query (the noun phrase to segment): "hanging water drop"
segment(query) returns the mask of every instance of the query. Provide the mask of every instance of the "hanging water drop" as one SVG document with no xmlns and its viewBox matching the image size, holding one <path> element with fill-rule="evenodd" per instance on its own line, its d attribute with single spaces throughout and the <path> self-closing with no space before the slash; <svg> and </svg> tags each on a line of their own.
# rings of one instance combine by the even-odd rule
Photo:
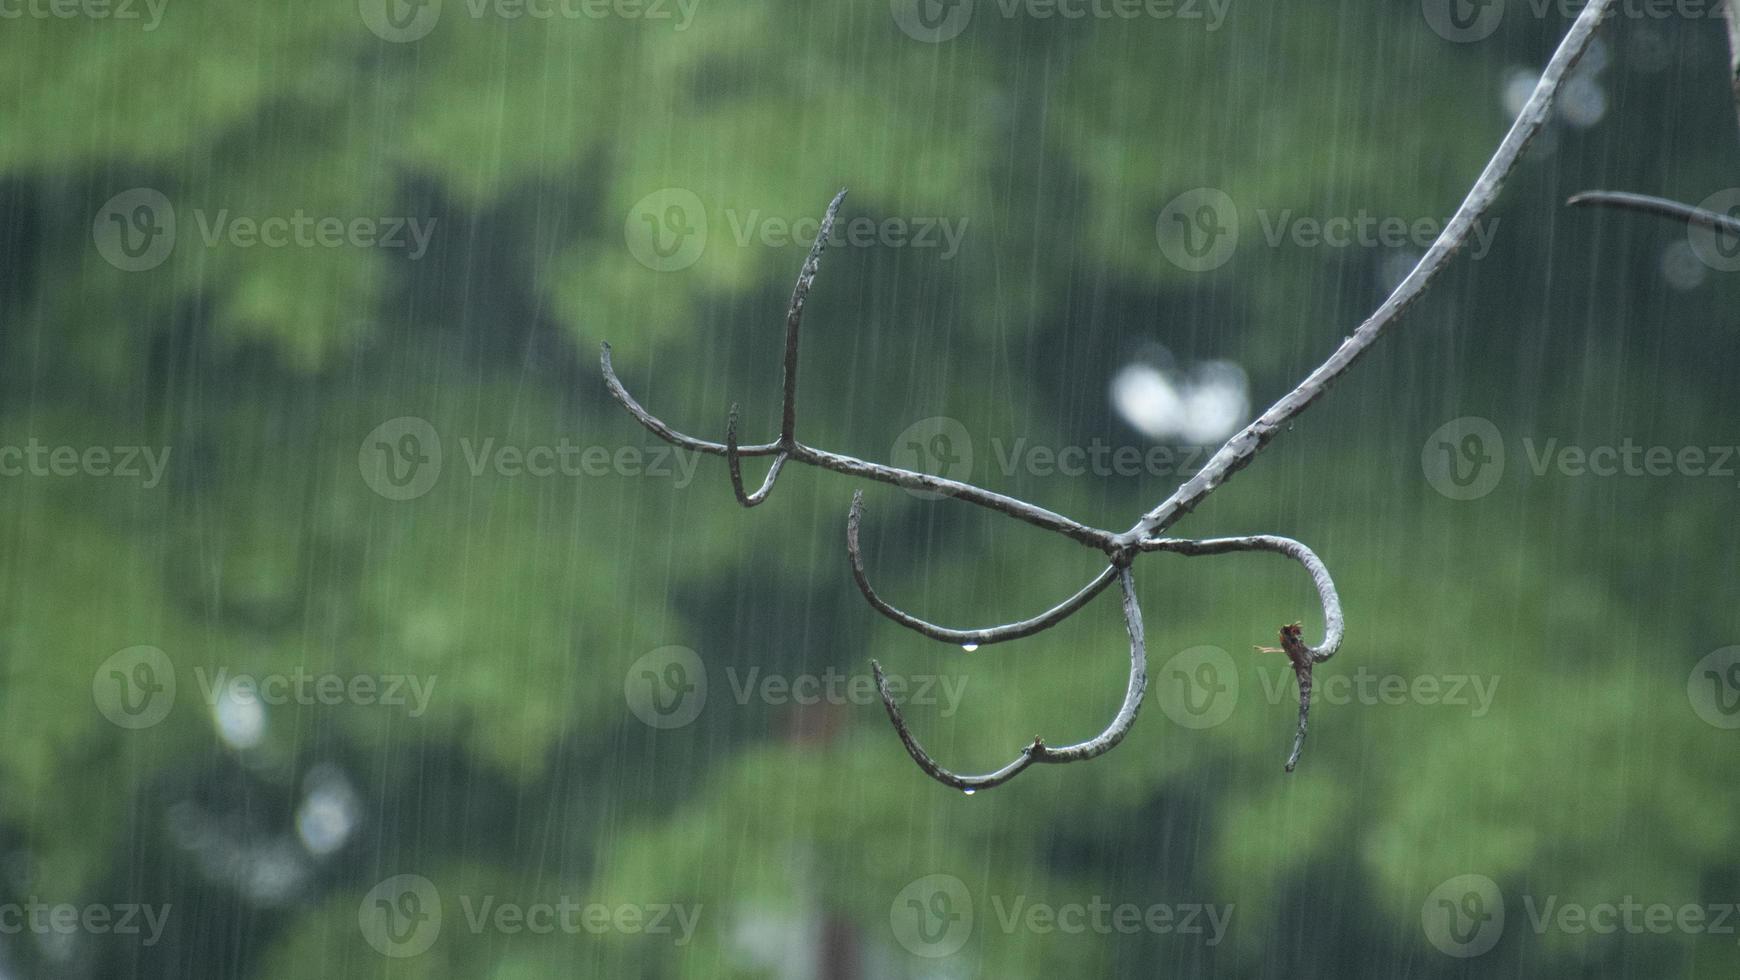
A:
<svg viewBox="0 0 1740 980">
<path fill-rule="evenodd" d="M 975 651 L 981 646 L 977 643 L 964 643 L 961 648 L 965 652 L 970 653 Z"/>
<path fill-rule="evenodd" d="M 970 796 L 975 795 L 976 789 L 972 788 L 967 788 L 963 789 L 964 796 Z"/>
</svg>

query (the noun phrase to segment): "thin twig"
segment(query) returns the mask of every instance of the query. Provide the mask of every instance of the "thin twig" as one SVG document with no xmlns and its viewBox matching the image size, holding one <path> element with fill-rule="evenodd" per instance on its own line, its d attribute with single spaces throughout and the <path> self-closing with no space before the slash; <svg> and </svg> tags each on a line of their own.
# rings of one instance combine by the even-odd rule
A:
<svg viewBox="0 0 1740 980">
<path fill-rule="evenodd" d="M 794 286 L 788 309 L 785 349 L 782 378 L 783 401 L 780 443 L 789 450 L 796 447 L 795 427 L 796 421 L 796 389 L 800 327 L 807 296 L 818 271 L 821 256 L 827 245 L 840 207 L 847 193 L 843 187 L 831 201 L 820 224 L 818 232 Z"/>
<path fill-rule="evenodd" d="M 891 692 L 880 664 L 872 659 L 872 666 L 882 700 L 890 720 L 909 753 L 924 772 L 943 784 L 969 792 L 993 787 L 1007 781 L 1034 763 L 1061 764 L 1089 759 L 1106 753 L 1122 741 L 1132 726 L 1142 703 L 1147 684 L 1145 643 L 1142 619 L 1130 569 L 1124 566 L 1117 571 L 1122 593 L 1122 607 L 1130 644 L 1130 672 L 1125 698 L 1117 714 L 1104 731 L 1087 741 L 1060 748 L 1049 748 L 1039 736 L 1020 751 L 1015 760 L 994 772 L 976 776 L 960 776 L 937 763 L 919 744 L 908 728 Z"/>
<path fill-rule="evenodd" d="M 1292 749 L 1284 768 L 1288 772 L 1293 772 L 1299 761 L 1307 734 L 1313 682 L 1314 659 L 1311 652 L 1300 639 L 1299 624 L 1291 624 L 1282 628 L 1280 632 L 1281 652 L 1287 655 L 1294 669 L 1299 697 L 1298 721 Z"/>
<path fill-rule="evenodd" d="M 1627 192 L 1605 191 L 1585 191 L 1572 196 L 1565 202 L 1569 206 L 1595 206 L 1637 211 L 1733 234 L 1740 235 L 1740 218 L 1685 204 L 1664 198 Z"/>
</svg>

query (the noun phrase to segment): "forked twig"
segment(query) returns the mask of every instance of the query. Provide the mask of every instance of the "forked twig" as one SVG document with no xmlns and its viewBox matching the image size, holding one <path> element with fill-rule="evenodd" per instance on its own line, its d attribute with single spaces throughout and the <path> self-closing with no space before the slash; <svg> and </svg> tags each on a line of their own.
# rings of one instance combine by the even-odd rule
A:
<svg viewBox="0 0 1740 980">
<path fill-rule="evenodd" d="M 934 625 L 883 600 L 868 583 L 860 545 L 862 494 L 855 492 L 847 523 L 847 552 L 856 583 L 873 609 L 899 624 L 931 638 L 970 647 L 1027 637 L 1063 622 L 1118 579 L 1130 646 L 1130 678 L 1123 705 L 1109 726 L 1092 740 L 1052 749 L 1037 737 L 1007 766 L 982 776 L 961 776 L 945 768 L 928 755 L 907 727 L 879 664 L 871 661 L 884 705 L 901 740 L 922 770 L 940 783 L 969 792 L 1003 783 L 1035 763 L 1066 763 L 1099 756 L 1117 745 L 1132 726 L 1146 687 L 1146 652 L 1131 566 L 1138 553 L 1162 550 L 1193 557 L 1241 551 L 1268 551 L 1291 557 L 1313 578 L 1323 610 L 1326 635 L 1317 648 L 1304 644 L 1298 623 L 1281 628 L 1281 650 L 1293 661 L 1301 698 L 1298 726 L 1286 767 L 1290 772 L 1298 762 L 1306 733 L 1313 666 L 1335 655 L 1345 630 L 1339 599 L 1327 568 L 1309 548 L 1291 539 L 1268 535 L 1195 540 L 1159 536 L 1250 461 L 1291 420 L 1312 404 L 1419 298 L 1465 242 L 1548 117 L 1554 98 L 1614 0 L 1594 0 L 1586 5 L 1554 53 L 1525 106 L 1443 232 L 1389 297 L 1306 379 L 1228 441 L 1197 474 L 1121 534 L 1098 529 L 1021 500 L 958 481 L 866 461 L 804 445 L 795 434 L 799 334 L 804 306 L 845 191 L 832 200 L 794 288 L 786 322 L 781 431 L 775 442 L 742 446 L 737 443 L 737 410 L 732 406 L 723 445 L 682 434 L 646 411 L 628 392 L 613 370 L 609 344 L 601 345 L 601 369 L 612 396 L 651 433 L 679 447 L 727 457 L 734 494 L 745 507 L 764 503 L 788 460 L 904 488 L 942 494 L 1013 517 L 1105 553 L 1109 566 L 1068 599 L 1036 617 L 998 626 L 963 630 Z M 752 456 L 775 457 L 763 484 L 752 494 L 743 487 L 740 459 Z"/>
</svg>

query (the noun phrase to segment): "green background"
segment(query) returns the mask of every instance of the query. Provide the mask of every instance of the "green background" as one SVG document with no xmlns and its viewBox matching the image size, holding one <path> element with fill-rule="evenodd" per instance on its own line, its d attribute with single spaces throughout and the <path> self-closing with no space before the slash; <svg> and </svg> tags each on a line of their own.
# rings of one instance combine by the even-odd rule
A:
<svg viewBox="0 0 1740 980">
<path fill-rule="evenodd" d="M 1269 244 L 1264 215 L 1448 217 L 1508 125 L 1505 91 L 1545 62 L 1568 19 L 1513 2 L 1492 36 L 1462 44 L 1434 33 L 1418 2 L 1230 3 L 1224 17 L 1044 18 L 981 0 L 959 36 L 933 44 L 902 31 L 900 4 L 719 3 L 541 19 L 450 0 L 421 37 L 383 37 L 374 3 L 167 2 L 159 20 L 24 15 L 0 23 L 0 446 L 168 447 L 162 482 L 23 471 L 0 480 L 0 903 L 169 904 L 160 942 L 87 930 L 0 935 L 0 975 L 114 977 L 601 977 L 1733 975 L 1737 935 L 1536 928 L 1530 908 L 1740 903 L 1735 731 L 1693 695 L 1705 656 L 1740 642 L 1735 476 L 1594 477 L 1529 466 L 1543 445 L 1739 446 L 1740 275 L 1701 263 L 1672 222 L 1564 208 L 1569 193 L 1598 186 L 1699 201 L 1740 181 L 1720 22 L 1625 15 L 1606 26 L 1576 99 L 1596 119 L 1559 117 L 1500 199 L 1491 253 L 1461 258 L 1403 324 L 1250 467 L 1176 528 L 1181 535 L 1283 533 L 1311 544 L 1338 577 L 1350 634 L 1318 678 L 1476 679 L 1494 693 L 1486 710 L 1426 698 L 1321 700 L 1300 770 L 1282 773 L 1296 709 L 1282 661 L 1251 652 L 1293 618 L 1321 630 L 1308 578 L 1276 556 L 1144 557 L 1136 567 L 1155 688 L 1133 734 L 1112 754 L 965 798 L 912 766 L 874 699 L 805 705 L 737 690 L 750 677 L 863 676 L 873 655 L 898 674 L 961 686 L 960 704 L 908 707 L 915 732 L 945 765 L 988 771 L 1040 732 L 1054 745 L 1098 732 L 1122 696 L 1126 659 L 1116 600 L 1105 596 L 1056 631 L 970 653 L 904 631 L 869 610 L 852 584 L 841 537 L 853 479 L 794 467 L 754 512 L 734 504 L 722 460 L 702 458 L 690 481 L 649 474 L 473 475 L 463 446 L 659 446 L 607 397 L 595 360 L 603 339 L 636 397 L 681 430 L 720 440 L 733 401 L 756 442 L 777 432 L 784 302 L 806 246 L 736 235 L 745 222 L 813 220 L 845 185 L 843 219 L 943 219 L 965 229 L 958 252 L 882 242 L 828 252 L 806 316 L 799 435 L 812 445 L 889 462 L 909 425 L 945 415 L 971 435 L 971 481 L 1116 530 L 1169 493 L 1179 474 L 1067 476 L 998 466 L 1009 445 L 1150 447 L 1107 398 L 1112 376 L 1163 344 L 1180 365 L 1228 359 L 1247 371 L 1254 410 L 1285 393 L 1380 301 L 1407 249 Z M 1019 619 L 1060 600 L 1101 566 L 1091 550 L 972 506 L 870 486 L 865 534 L 872 577 L 894 602 L 951 626 Z M 218 672 L 434 679 L 426 712 L 373 703 L 267 705 L 253 745 L 223 739 L 203 684 Z M 461 902 L 701 906 L 694 936 L 472 930 Z M 352 243 L 261 247 L 201 233 L 220 213 L 434 222 L 427 252 Z M 1005 927 L 999 909 L 1232 904 L 1225 936 Z M 1192 273 L 1167 260 L 1155 228 L 1169 200 L 1205 186 L 1236 202 L 1239 246 L 1217 269 Z M 1434 490 L 1420 462 L 1435 429 L 1465 415 L 1495 424 L 1507 468 L 1491 493 L 1463 502 Z M 358 919 L 374 886 L 400 873 L 428 878 L 444 900 L 438 939 L 418 956 L 383 956 Z M 445 454 L 435 485 L 410 501 L 377 494 L 359 461 L 372 429 L 407 415 L 431 425 Z M 130 731 L 99 710 L 108 659 L 141 644 L 168 656 L 178 693 L 161 723 Z M 642 658 L 673 645 L 695 650 L 707 674 L 706 702 L 692 724 L 655 729 L 630 710 Z M 1485 875 L 1505 898 L 1502 937 L 1478 958 L 1445 955 L 1428 935 L 1441 882 Z M 1224 651 L 1238 685 L 1223 723 L 1192 729 L 1162 705 L 1172 656 L 1205 645 Z M 135 187 L 160 192 L 177 214 L 173 251 L 142 272 L 117 268 L 104 208 Z M 945 957 L 901 928 L 903 888 L 932 874 L 958 878 L 973 905 L 964 943 Z M 649 194 L 690 191 L 708 225 L 698 258 L 664 271 L 635 258 Z M 309 851 L 299 822 L 321 786 L 351 819 L 336 853 Z"/>
</svg>

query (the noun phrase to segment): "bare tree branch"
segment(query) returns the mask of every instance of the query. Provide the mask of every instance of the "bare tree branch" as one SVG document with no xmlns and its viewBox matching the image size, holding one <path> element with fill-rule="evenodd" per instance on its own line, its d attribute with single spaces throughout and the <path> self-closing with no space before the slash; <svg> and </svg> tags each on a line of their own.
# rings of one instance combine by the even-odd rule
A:
<svg viewBox="0 0 1740 980">
<path fill-rule="evenodd" d="M 1572 196 L 1565 202 L 1570 207 L 1586 206 L 1609 207 L 1646 213 L 1733 234 L 1740 235 L 1740 219 L 1727 215 L 1663 198 L 1627 192 L 1601 191 L 1585 191 Z"/>
<path fill-rule="evenodd" d="M 1118 577 L 1122 592 L 1122 605 L 1130 646 L 1130 672 L 1125 698 L 1117 714 L 1106 729 L 1092 739 L 1062 748 L 1050 748 L 1037 736 L 1011 763 L 991 773 L 977 776 L 961 776 L 940 765 L 922 747 L 909 730 L 893 697 L 880 664 L 872 659 L 872 666 L 882 700 L 891 722 L 909 753 L 922 770 L 941 783 L 970 793 L 1006 782 L 1034 763 L 1061 764 L 1093 758 L 1109 751 L 1121 742 L 1132 726 L 1142 703 L 1147 684 L 1145 644 L 1142 619 L 1130 569 L 1121 566 Z"/>
<path fill-rule="evenodd" d="M 738 446 L 735 405 L 729 415 L 724 445 L 681 434 L 639 406 L 613 371 L 608 343 L 601 346 L 601 368 L 612 396 L 647 429 L 665 441 L 690 450 L 726 456 L 735 496 L 746 507 L 765 501 L 787 460 L 901 487 L 951 496 L 1055 532 L 1108 555 L 1110 566 L 1066 601 L 1031 619 L 983 629 L 959 630 L 934 625 L 900 610 L 880 598 L 867 581 L 860 548 L 861 492 L 855 492 L 847 523 L 848 556 L 857 585 L 873 608 L 901 625 L 932 638 L 967 646 L 1018 639 L 1057 625 L 1091 601 L 1116 577 L 1119 581 L 1131 651 L 1130 679 L 1122 709 L 1103 733 L 1086 742 L 1051 750 L 1038 737 L 1007 766 L 983 776 L 960 776 L 941 766 L 915 740 L 893 699 L 879 663 L 871 661 L 883 701 L 899 737 L 921 769 L 939 782 L 968 792 L 1001 784 L 1035 763 L 1066 763 L 1101 755 L 1119 743 L 1132 725 L 1146 687 L 1145 643 L 1130 565 L 1139 552 L 1168 551 L 1192 557 L 1242 551 L 1268 551 L 1294 558 L 1311 574 L 1323 608 L 1326 636 L 1317 648 L 1304 644 L 1298 623 L 1282 627 L 1280 648 L 1293 663 L 1300 692 L 1299 722 L 1286 770 L 1296 767 L 1306 735 L 1313 666 L 1333 656 L 1345 635 L 1340 602 L 1327 569 L 1313 551 L 1295 540 L 1269 535 L 1198 540 L 1158 537 L 1255 457 L 1284 426 L 1318 399 L 1423 293 L 1461 247 L 1547 119 L 1556 95 L 1614 0 L 1590 0 L 1553 54 L 1527 103 L 1441 235 L 1384 303 L 1300 384 L 1223 445 L 1204 469 L 1120 535 L 1094 528 L 1026 502 L 957 481 L 870 462 L 801 444 L 795 436 L 797 353 L 803 309 L 844 191 L 833 199 L 795 285 L 787 318 L 781 433 L 777 442 Z M 740 457 L 775 456 L 766 479 L 755 493 L 745 492 Z"/>
</svg>

